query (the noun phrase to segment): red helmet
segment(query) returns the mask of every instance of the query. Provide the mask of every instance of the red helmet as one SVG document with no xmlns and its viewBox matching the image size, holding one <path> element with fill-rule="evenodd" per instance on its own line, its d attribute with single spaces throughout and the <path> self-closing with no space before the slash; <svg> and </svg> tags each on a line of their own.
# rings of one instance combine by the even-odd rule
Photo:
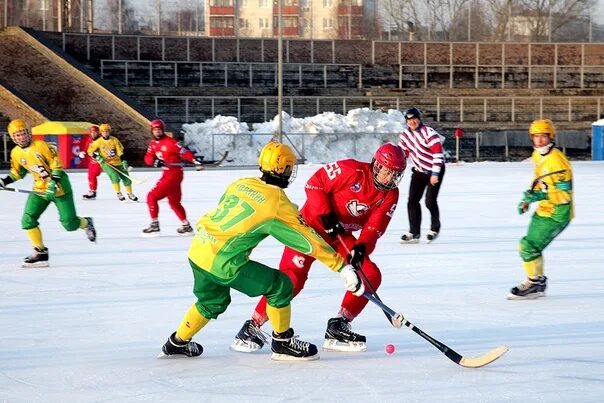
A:
<svg viewBox="0 0 604 403">
<path fill-rule="evenodd" d="M 374 182 L 377 188 L 381 190 L 388 190 L 396 188 L 403 176 L 404 171 L 406 167 L 406 159 L 402 150 L 398 145 L 391 143 L 385 143 L 376 150 L 372 163 L 372 171 Z"/>
<path fill-rule="evenodd" d="M 165 129 L 165 125 L 162 119 L 155 119 L 150 122 L 150 127 L 152 131 L 155 128 L 161 128 L 163 132 Z"/>
<path fill-rule="evenodd" d="M 100 131 L 98 126 L 96 125 L 92 125 L 91 127 L 90 125 L 89 131 L 88 129 L 89 134 L 93 140 L 97 139 L 100 135 Z"/>
</svg>

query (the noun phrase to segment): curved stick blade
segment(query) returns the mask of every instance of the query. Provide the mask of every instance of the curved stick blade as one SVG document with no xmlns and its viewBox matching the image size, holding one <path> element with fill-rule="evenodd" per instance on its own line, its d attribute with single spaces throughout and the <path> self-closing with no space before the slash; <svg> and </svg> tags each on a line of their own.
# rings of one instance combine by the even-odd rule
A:
<svg viewBox="0 0 604 403">
<path fill-rule="evenodd" d="M 478 368 L 486 365 L 498 359 L 510 349 L 506 345 L 501 345 L 482 355 L 478 357 L 465 357 L 460 360 L 459 365 L 468 368 Z"/>
</svg>

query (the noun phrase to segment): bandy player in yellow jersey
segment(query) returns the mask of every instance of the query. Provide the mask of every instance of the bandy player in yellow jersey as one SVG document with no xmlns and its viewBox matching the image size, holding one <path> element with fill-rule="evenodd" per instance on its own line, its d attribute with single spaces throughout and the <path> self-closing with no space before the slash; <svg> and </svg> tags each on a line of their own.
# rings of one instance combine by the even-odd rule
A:
<svg viewBox="0 0 604 403">
<path fill-rule="evenodd" d="M 267 314 L 273 328 L 272 341 L 272 360 L 313 360 L 319 358 L 317 348 L 314 344 L 299 340 L 290 326 L 290 303 L 293 297 L 293 284 L 287 275 L 249 258 L 254 248 L 269 235 L 289 247 L 319 260 L 332 270 L 339 273 L 348 290 L 359 296 L 364 293 L 364 285 L 351 265 L 346 265 L 342 257 L 306 224 L 296 206 L 288 198 L 283 190 L 294 180 L 296 169 L 296 157 L 292 149 L 284 144 L 272 142 L 263 147 L 259 159 L 261 178 L 242 178 L 230 184 L 223 195 L 217 208 L 201 217 L 197 224 L 197 232 L 189 251 L 189 260 L 194 276 L 194 293 L 198 301 L 189 309 L 180 325 L 163 346 L 161 356 L 182 354 L 190 357 L 202 355 L 203 347 L 190 339 L 211 320 L 215 319 L 226 310 L 231 301 L 229 289 L 235 289 L 251 297 L 267 296 Z"/>
<path fill-rule="evenodd" d="M 122 159 L 124 151 L 123 145 L 117 138 L 111 135 L 111 128 L 109 124 L 100 124 L 99 129 L 101 136 L 92 142 L 88 147 L 87 154 L 98 161 L 104 171 L 108 176 L 116 193 L 117 197 L 120 201 L 125 201 L 125 198 L 121 192 L 120 181 L 122 181 L 126 190 L 128 198 L 133 201 L 138 201 L 138 197 L 132 193 L 132 182 L 128 174 L 128 165 L 127 161 Z"/>
<path fill-rule="evenodd" d="M 572 177 L 572 166 L 562 151 L 555 147 L 556 128 L 550 119 L 533 121 L 529 128 L 529 133 L 534 150 L 531 158 L 535 166 L 533 182 L 529 189 L 524 192 L 523 197 L 518 206 L 519 215 L 527 212 L 531 203 L 539 202 L 529 225 L 527 235 L 521 239 L 519 247 L 521 257 L 527 278 L 517 286 L 511 289 L 508 299 L 532 299 L 544 296 L 547 285 L 547 278 L 544 274 L 543 251 L 568 225 L 574 216 Z"/>
<path fill-rule="evenodd" d="M 33 254 L 25 258 L 23 267 L 48 267 L 48 250 L 44 244 L 38 220 L 51 202 L 55 204 L 58 210 L 61 224 L 68 231 L 84 229 L 89 240 L 94 242 L 96 238 L 96 233 L 93 223 L 93 219 L 89 217 L 78 217 L 76 211 L 70 182 L 54 147 L 41 140 L 33 140 L 30 129 L 22 119 L 10 121 L 8 131 L 11 138 L 17 146 L 11 152 L 11 168 L 8 176 L 0 179 L 0 189 L 22 178 L 29 172 L 34 179 L 33 191 L 28 197 L 22 219 L 22 228 L 26 231 L 34 249 Z"/>
</svg>

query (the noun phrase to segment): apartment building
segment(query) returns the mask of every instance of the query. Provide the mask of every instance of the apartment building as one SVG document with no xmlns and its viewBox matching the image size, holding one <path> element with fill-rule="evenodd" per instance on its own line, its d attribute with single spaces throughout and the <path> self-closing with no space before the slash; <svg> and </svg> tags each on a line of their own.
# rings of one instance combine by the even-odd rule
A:
<svg viewBox="0 0 604 403">
<path fill-rule="evenodd" d="M 376 22 L 374 8 L 374 0 L 280 0 L 283 31 L 283 36 L 287 38 L 330 39 L 356 39 L 363 38 L 365 24 Z M 214 36 L 268 38 L 278 36 L 279 0 L 206 0 L 205 26 L 207 36 Z"/>
</svg>

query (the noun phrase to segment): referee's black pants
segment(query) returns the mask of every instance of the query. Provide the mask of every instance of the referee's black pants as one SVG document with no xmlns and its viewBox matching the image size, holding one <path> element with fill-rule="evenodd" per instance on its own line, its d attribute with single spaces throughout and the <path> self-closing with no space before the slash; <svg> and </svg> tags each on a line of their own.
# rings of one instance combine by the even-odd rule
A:
<svg viewBox="0 0 604 403">
<path fill-rule="evenodd" d="M 407 204 L 409 223 L 409 232 L 415 235 L 421 235 L 421 224 L 422 214 L 420 201 L 426 189 L 425 204 L 431 215 L 431 224 L 430 229 L 438 233 L 441 225 L 439 209 L 437 201 L 438 196 L 445 172 L 445 166 L 443 165 L 439 174 L 439 181 L 434 187 L 430 183 L 431 173 L 425 173 L 418 171 L 414 168 L 411 179 Z"/>
</svg>

